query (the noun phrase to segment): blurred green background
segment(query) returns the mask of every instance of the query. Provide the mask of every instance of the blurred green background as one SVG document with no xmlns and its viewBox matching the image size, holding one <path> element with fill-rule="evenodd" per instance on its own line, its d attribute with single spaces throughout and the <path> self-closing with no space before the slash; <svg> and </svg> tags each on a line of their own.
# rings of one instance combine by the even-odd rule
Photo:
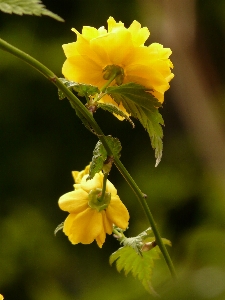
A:
<svg viewBox="0 0 225 300">
<path fill-rule="evenodd" d="M 84 0 L 44 0 L 45 6 L 65 19 L 65 24 L 46 17 L 17 16 L 0 13 L 0 37 L 35 57 L 62 78 L 61 68 L 65 59 L 61 45 L 75 40 L 75 34 L 69 30 L 73 27 L 80 31 L 83 25 L 98 27 L 105 25 L 109 15 L 129 26 L 134 19 L 150 29 L 151 35 L 148 43 L 158 42 L 172 49 L 175 77 L 171 83 L 171 89 L 166 93 L 164 106 L 161 110 L 165 121 L 164 135 L 164 152 L 162 161 L 158 167 L 154 168 L 154 156 L 147 133 L 137 122 L 134 130 L 127 121 L 121 122 L 107 113 L 97 112 L 95 116 L 105 133 L 118 137 L 123 146 L 121 159 L 144 193 L 148 195 L 148 202 L 162 235 L 172 241 L 173 246 L 169 251 L 177 269 L 179 280 L 175 283 L 171 282 L 168 270 L 163 260 L 156 262 L 153 284 L 163 300 L 178 299 L 208 299 L 225 300 L 225 123 L 224 119 L 225 107 L 225 1 L 196 0 L 122 0 Z M 126 277 L 108 264 L 109 255 L 119 247 L 118 242 L 109 235 L 101 250 L 95 244 L 72 246 L 65 235 L 59 232 L 55 238 L 53 231 L 64 220 L 67 214 L 59 210 L 57 202 L 61 195 L 73 189 L 72 170 L 81 170 L 91 161 L 92 151 L 98 139 L 85 129 L 66 100 L 59 101 L 56 88 L 41 75 L 18 59 L 5 52 L 0 51 L 0 205 L 0 291 L 7 300 L 17 299 L 30 300 L 82 300 L 91 299 L 126 300 L 153 299 L 130 274 Z M 133 236 L 146 229 L 149 225 L 136 199 L 115 167 L 110 174 L 110 179 L 118 189 L 118 193 L 130 212 L 131 217 L 128 235 Z"/>
</svg>

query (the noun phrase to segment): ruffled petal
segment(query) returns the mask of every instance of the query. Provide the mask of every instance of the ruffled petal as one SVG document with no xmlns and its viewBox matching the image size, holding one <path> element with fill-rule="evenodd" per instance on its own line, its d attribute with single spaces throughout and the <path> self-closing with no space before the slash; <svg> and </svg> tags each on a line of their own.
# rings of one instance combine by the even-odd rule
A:
<svg viewBox="0 0 225 300">
<path fill-rule="evenodd" d="M 75 81 L 76 82 L 97 85 L 100 83 L 104 83 L 105 81 L 102 76 L 102 68 L 91 59 L 86 56 L 76 55 L 67 59 L 63 65 L 62 70 L 63 75 L 69 80 Z"/>
<path fill-rule="evenodd" d="M 90 165 L 87 165 L 84 170 L 80 171 L 72 171 L 72 175 L 76 184 L 79 184 L 81 181 L 84 175 L 88 175 L 89 173 Z"/>
<path fill-rule="evenodd" d="M 81 181 L 81 185 L 82 189 L 88 192 L 88 194 L 91 190 L 99 188 L 102 188 L 103 180 L 103 175 L 100 171 L 100 173 L 95 174 L 94 178 L 90 180 L 86 180 L 88 176 L 88 175 L 83 176 L 82 180 Z"/>
<path fill-rule="evenodd" d="M 134 20 L 128 29 L 131 33 L 132 35 L 132 39 L 134 46 L 138 47 L 139 46 L 143 46 L 145 42 L 148 38 L 150 34 L 150 33 L 147 27 L 145 27 L 141 28 L 141 24 L 135 20 Z"/>
<path fill-rule="evenodd" d="M 118 195 L 117 195 L 113 197 L 112 197 L 111 201 L 107 209 L 106 210 L 106 215 L 107 217 L 111 222 L 117 226 L 122 229 L 126 229 L 128 227 L 129 215 L 127 208 L 125 206 L 120 199 Z"/>
<path fill-rule="evenodd" d="M 77 47 L 75 42 L 71 43 L 70 43 L 62 45 L 62 47 L 67 58 L 75 55 L 77 55 L 80 53 L 77 51 Z"/>
<path fill-rule="evenodd" d="M 107 19 L 108 27 L 108 33 L 115 31 L 117 31 L 119 29 L 123 29 L 124 27 L 124 23 L 120 22 L 122 21 L 116 22 L 115 19 L 113 17 L 109 17 L 108 21 Z"/>
<path fill-rule="evenodd" d="M 67 193 L 60 197 L 58 203 L 61 210 L 67 211 L 71 213 L 78 213 L 84 211 L 88 206 L 88 193 L 85 191 L 81 189 L 77 189 L 77 190 L 70 192 Z"/>
<path fill-rule="evenodd" d="M 108 34 L 104 36 L 99 37 L 90 41 L 91 48 L 96 52 L 94 53 L 99 53 L 99 57 L 104 57 L 105 63 L 104 68 L 108 65 L 113 64 L 118 65 L 123 67 L 124 63 L 124 61 L 128 55 L 129 55 L 132 50 L 133 46 L 131 33 L 125 29 L 121 29 L 116 32 L 113 32 Z"/>
<path fill-rule="evenodd" d="M 99 32 L 95 27 L 87 26 L 83 26 L 82 32 L 82 36 L 87 40 L 90 41 L 90 40 L 99 36 Z"/>
<path fill-rule="evenodd" d="M 98 236 L 101 234 L 102 230 L 104 230 L 103 223 L 102 214 L 90 208 L 88 208 L 82 212 L 78 214 L 70 214 L 67 218 L 64 223 L 64 227 L 63 231 L 68 237 L 72 244 L 82 243 L 85 244 L 89 244 L 93 242 L 96 238 Z"/>
<path fill-rule="evenodd" d="M 145 65 L 141 65 L 137 64 L 135 65 L 131 65 L 126 68 L 126 72 L 127 74 L 126 78 L 126 82 L 134 82 L 142 85 L 148 88 L 153 89 L 161 93 L 164 93 L 169 87 L 169 85 L 167 81 L 164 76 L 160 73 L 160 70 L 156 69 L 151 66 Z"/>
</svg>

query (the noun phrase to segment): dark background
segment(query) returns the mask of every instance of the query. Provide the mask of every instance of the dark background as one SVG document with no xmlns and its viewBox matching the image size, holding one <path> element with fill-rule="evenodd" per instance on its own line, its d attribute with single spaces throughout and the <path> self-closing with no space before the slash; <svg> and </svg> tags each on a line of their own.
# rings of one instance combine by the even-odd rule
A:
<svg viewBox="0 0 225 300">
<path fill-rule="evenodd" d="M 123 147 L 121 159 L 144 193 L 148 195 L 148 202 L 162 235 L 172 241 L 173 246 L 169 251 L 177 269 L 179 280 L 175 284 L 171 282 L 168 270 L 163 260 L 157 261 L 154 271 L 154 288 L 162 295 L 162 299 L 214 299 L 223 300 L 225 296 L 225 140 L 224 104 L 225 48 L 225 1 L 143 0 L 99 0 L 95 1 L 59 0 L 44 0 L 45 6 L 65 19 L 64 24 L 47 17 L 18 16 L 0 13 L 0 37 L 41 61 L 61 78 L 61 67 L 65 59 L 61 45 L 75 40 L 75 34 L 70 30 L 73 26 L 80 31 L 84 25 L 98 27 L 105 25 L 109 16 L 122 21 L 127 28 L 134 19 L 150 29 L 151 35 L 147 43 L 158 42 L 172 49 L 175 77 L 171 83 L 171 88 L 165 95 L 165 102 L 161 111 L 165 121 L 163 159 L 159 166 L 154 168 L 154 154 L 147 134 L 137 122 L 134 130 L 127 121 L 121 122 L 109 114 L 98 111 L 95 116 L 104 132 L 119 138 Z M 109 267 L 108 256 L 120 246 L 110 235 L 101 249 L 95 244 L 73 246 L 61 232 L 54 236 L 53 231 L 65 218 L 67 214 L 59 210 L 57 202 L 60 196 L 73 189 L 72 170 L 82 170 L 90 161 L 97 138 L 85 129 L 66 100 L 59 101 L 56 88 L 35 70 L 10 54 L 0 51 L 0 244 L 0 291 L 6 299 L 56 300 L 89 299 L 128 300 L 151 299 L 137 279 L 117 273 L 115 266 Z M 118 189 L 118 193 L 130 212 L 131 218 L 128 236 L 136 235 L 149 226 L 141 207 L 115 167 L 110 174 L 110 179 Z"/>
</svg>

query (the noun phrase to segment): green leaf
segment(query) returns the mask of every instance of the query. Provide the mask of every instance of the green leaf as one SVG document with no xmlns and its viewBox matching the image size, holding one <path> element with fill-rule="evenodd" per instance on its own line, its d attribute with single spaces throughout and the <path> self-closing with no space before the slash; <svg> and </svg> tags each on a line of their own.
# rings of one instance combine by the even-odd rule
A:
<svg viewBox="0 0 225 300">
<path fill-rule="evenodd" d="M 99 88 L 89 85 L 85 85 L 76 83 L 72 81 L 69 81 L 64 78 L 59 78 L 64 85 L 70 90 L 73 91 L 75 86 L 79 91 L 80 89 L 80 93 L 85 93 L 85 89 L 86 91 L 88 90 L 91 92 L 89 93 L 94 93 L 94 90 Z M 93 133 L 95 133 L 88 121 L 83 116 L 77 109 L 74 103 L 68 99 L 72 107 L 75 111 L 77 116 L 79 117 L 86 128 Z M 62 100 L 67 96 L 60 90 L 58 90 L 59 99 Z"/>
<path fill-rule="evenodd" d="M 128 113 L 132 116 L 138 119 L 142 125 L 147 131 L 149 135 L 151 142 L 152 147 L 155 151 L 156 163 L 156 167 L 161 160 L 162 155 L 163 145 L 162 139 L 163 137 L 163 133 L 161 125 L 165 125 L 162 117 L 158 110 L 161 105 L 156 98 L 154 98 L 150 92 L 144 87 L 133 83 L 129 83 L 116 87 L 109 87 L 106 92 L 108 94 L 119 104 L 121 102 Z"/>
<path fill-rule="evenodd" d="M 87 179 L 92 179 L 96 173 L 100 172 L 103 169 L 104 165 L 105 162 L 108 156 L 107 152 L 104 147 L 100 140 L 98 141 L 93 152 L 92 162 L 91 162 L 89 171 L 89 175 Z M 122 148 L 120 141 L 116 138 L 110 137 L 112 136 L 107 136 L 106 138 L 112 150 L 114 156 L 120 157 L 120 153 Z"/>
<path fill-rule="evenodd" d="M 162 106 L 160 102 L 150 93 L 150 90 L 143 86 L 138 84 L 133 83 L 129 83 L 118 86 L 107 87 L 106 93 L 110 95 L 118 104 L 122 101 L 122 103 L 124 99 L 133 101 L 136 105 L 140 106 L 149 110 L 155 110 L 156 106 L 157 108 Z"/>
<path fill-rule="evenodd" d="M 104 110 L 109 111 L 109 112 L 120 116 L 130 122 L 133 128 L 135 127 L 134 123 L 133 122 L 125 113 L 116 106 L 110 103 L 98 103 L 98 107 L 103 109 Z"/>
<path fill-rule="evenodd" d="M 87 120 L 77 109 L 73 102 L 69 100 L 70 103 L 72 108 L 75 110 L 76 114 L 80 119 L 85 127 L 91 132 L 95 134 L 95 133 L 92 127 L 91 126 L 91 125 Z"/>
<path fill-rule="evenodd" d="M 110 145 L 113 155 L 114 156 L 118 156 L 116 157 L 120 158 L 121 154 L 122 147 L 120 142 L 118 138 L 115 138 L 111 136 L 107 136 L 106 138 L 109 145 Z"/>
<path fill-rule="evenodd" d="M 93 152 L 92 163 L 91 161 L 89 172 L 88 180 L 93 178 L 95 174 L 101 171 L 103 167 L 104 161 L 105 161 L 107 157 L 107 153 L 104 147 L 100 141 L 98 141 Z"/>
<path fill-rule="evenodd" d="M 20 15 L 26 14 L 39 16 L 44 15 L 51 17 L 57 20 L 58 21 L 64 22 L 64 20 L 59 16 L 46 9 L 45 7 L 40 0 L 0 0 L 0 10 L 5 13 L 10 13 L 10 14 L 14 13 Z"/>
<path fill-rule="evenodd" d="M 115 252 L 111 255 L 109 261 L 111 266 L 116 261 L 116 267 L 118 271 L 124 270 L 125 275 L 128 275 L 129 272 L 131 272 L 133 276 L 138 278 L 141 282 L 147 291 L 154 295 L 157 295 L 152 286 L 151 282 L 154 265 L 154 260 L 160 258 L 160 250 L 158 246 L 151 248 L 151 250 L 145 252 L 141 252 L 141 247 L 148 241 L 152 242 L 156 239 L 154 237 L 150 236 L 151 232 L 150 228 L 140 234 L 136 237 L 130 238 L 124 238 L 121 242 L 124 246 L 120 248 Z M 170 241 L 166 239 L 162 239 L 164 244 L 171 245 Z"/>
<path fill-rule="evenodd" d="M 98 87 L 91 85 L 78 83 L 76 82 L 70 81 L 64 78 L 59 78 L 65 86 L 71 90 L 71 91 L 73 90 L 78 93 L 78 96 L 83 97 L 84 97 L 88 100 L 89 100 L 89 96 L 92 96 L 96 94 L 96 93 L 100 93 Z M 60 101 L 61 100 L 64 99 L 66 96 L 59 90 L 58 92 Z"/>
<path fill-rule="evenodd" d="M 133 276 L 138 278 L 141 282 L 147 291 L 152 294 L 156 294 L 153 288 L 151 283 L 152 275 L 154 264 L 154 260 L 159 258 L 159 252 L 156 247 L 147 252 L 143 252 L 142 256 L 138 255 L 135 250 L 128 246 L 125 246 L 120 248 L 110 256 L 110 264 L 116 261 L 116 267 L 119 273 L 123 269 L 126 276 L 130 271 Z"/>
</svg>

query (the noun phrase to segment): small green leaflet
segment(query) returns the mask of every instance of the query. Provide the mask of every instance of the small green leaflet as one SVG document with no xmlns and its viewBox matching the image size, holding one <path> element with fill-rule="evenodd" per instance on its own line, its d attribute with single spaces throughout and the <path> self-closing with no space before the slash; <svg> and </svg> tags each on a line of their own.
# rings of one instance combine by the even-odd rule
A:
<svg viewBox="0 0 225 300">
<path fill-rule="evenodd" d="M 135 126 L 132 120 L 121 110 L 116 106 L 110 103 L 98 103 L 98 108 L 102 108 L 104 110 L 109 111 L 109 112 L 120 116 L 130 122 L 133 128 L 135 127 Z"/>
<path fill-rule="evenodd" d="M 70 81 L 64 78 L 59 78 L 66 87 L 72 91 L 73 90 L 78 93 L 78 96 L 85 97 L 87 101 L 89 100 L 89 96 L 92 96 L 96 94 L 96 93 L 100 93 L 98 87 L 91 85 L 85 84 L 81 84 L 76 82 Z M 60 101 L 61 100 L 63 100 L 66 96 L 59 90 L 58 92 Z"/>
<path fill-rule="evenodd" d="M 105 160 L 106 162 L 107 156 L 107 152 L 101 142 L 102 141 L 98 141 L 93 152 L 92 162 L 91 162 L 90 166 L 89 175 L 87 179 L 92 179 L 96 173 L 100 172 L 103 168 Z M 120 153 L 122 148 L 120 141 L 116 138 L 110 137 L 112 136 L 107 136 L 107 141 L 109 144 L 112 150 L 114 156 L 120 157 Z"/>
<path fill-rule="evenodd" d="M 111 255 L 109 261 L 111 266 L 116 261 L 116 267 L 118 271 L 124 270 L 126 276 L 131 272 L 133 276 L 138 278 L 148 292 L 154 295 L 157 295 L 152 286 L 151 281 L 153 272 L 154 264 L 154 260 L 159 259 L 160 257 L 160 250 L 158 246 L 156 246 L 150 250 L 145 252 L 140 253 L 143 242 L 149 241 L 152 242 L 154 241 L 154 237 L 150 237 L 148 231 L 150 230 L 148 229 L 136 237 L 132 238 L 125 238 L 122 242 L 124 246 L 120 248 L 115 252 Z M 162 239 L 164 244 L 171 245 L 170 241 L 166 239 Z"/>
<path fill-rule="evenodd" d="M 2 12 L 12 14 L 12 13 L 20 15 L 26 14 L 29 15 L 34 15 L 38 16 L 45 15 L 53 18 L 58 21 L 64 22 L 64 20 L 59 16 L 46 9 L 45 7 L 40 0 L 0 0 L 0 9 Z"/>
<path fill-rule="evenodd" d="M 162 155 L 163 144 L 162 141 L 163 133 L 161 125 L 165 125 L 162 117 L 158 110 L 159 107 L 161 107 L 161 103 L 143 86 L 133 83 L 129 83 L 124 85 L 109 87 L 107 88 L 106 93 L 110 95 L 115 101 L 118 105 L 121 102 L 128 113 L 139 120 L 144 128 L 146 129 L 150 137 L 152 147 L 155 151 L 156 162 L 156 166 L 158 165 L 161 159 Z"/>
</svg>

